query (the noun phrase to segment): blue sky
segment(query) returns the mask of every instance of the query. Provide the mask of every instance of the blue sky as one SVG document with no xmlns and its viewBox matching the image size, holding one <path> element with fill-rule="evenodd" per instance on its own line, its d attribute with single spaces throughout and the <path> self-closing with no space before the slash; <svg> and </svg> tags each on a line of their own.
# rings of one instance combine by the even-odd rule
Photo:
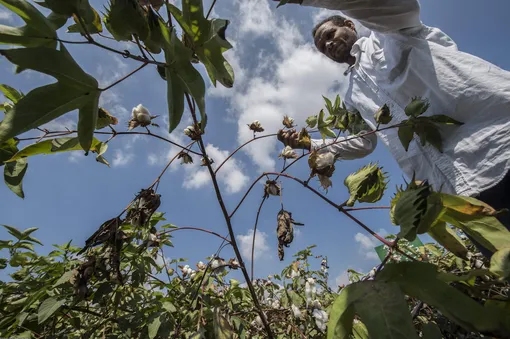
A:
<svg viewBox="0 0 510 339">
<path fill-rule="evenodd" d="M 334 12 L 289 5 L 276 10 L 276 3 L 266 0 L 246 0 L 237 2 L 219 1 L 212 15 L 232 20 L 226 35 L 236 48 L 226 54 L 236 72 L 236 83 L 233 89 L 209 88 L 207 99 L 209 123 L 205 140 L 216 163 L 252 134 L 245 125 L 255 119 L 260 120 L 268 133 L 276 132 L 285 113 L 303 127 L 305 117 L 317 113 L 322 107 L 322 93 L 331 97 L 345 89 L 344 66 L 333 63 L 313 50 L 310 31 L 315 21 Z M 24 180 L 25 200 L 18 198 L 4 186 L 0 184 L 0 223 L 22 228 L 40 227 L 35 235 L 46 245 L 41 251 L 49 251 L 51 244 L 61 244 L 71 239 L 79 246 L 106 220 L 118 214 L 140 189 L 149 185 L 176 151 L 167 144 L 148 137 L 119 136 L 110 143 L 106 157 L 112 165 L 111 169 L 96 162 L 92 156 L 84 157 L 80 152 L 30 158 L 28 171 Z M 276 216 L 280 206 L 279 199 L 273 197 L 264 205 L 259 222 L 258 255 L 256 262 L 256 275 L 260 277 L 279 271 L 291 262 L 291 254 L 316 243 L 315 253 L 329 256 L 331 284 L 344 278 L 343 272 L 348 268 L 368 270 L 378 263 L 372 247 L 379 244 L 355 224 L 303 188 L 290 181 L 283 181 L 283 199 L 285 208 L 293 213 L 293 218 L 306 224 L 298 232 L 283 262 L 277 261 Z M 422 1 L 422 20 L 426 25 L 439 27 L 456 41 L 461 50 L 483 58 L 505 69 L 510 69 L 508 35 L 510 24 L 506 19 L 510 4 L 503 1 L 491 1 L 482 6 L 475 0 Z M 166 212 L 167 221 L 179 226 L 196 226 L 227 234 L 227 229 L 213 191 L 201 167 L 176 164 L 164 177 L 159 187 L 162 198 L 161 211 Z M 171 136 L 166 131 L 166 86 L 153 67 L 147 67 L 135 76 L 103 95 L 101 104 L 121 120 L 118 130 L 125 130 L 131 109 L 140 103 L 159 116 L 160 128 L 153 131 L 182 143 L 187 142 L 181 132 L 189 123 L 186 119 Z M 237 154 L 234 161 L 221 170 L 220 182 L 227 207 L 232 210 L 253 180 L 264 170 L 282 168 L 277 156 L 282 147 L 269 137 Z M 68 47 L 76 60 L 103 85 L 109 84 L 138 66 L 137 62 L 128 60 L 95 47 L 75 45 Z M 350 173 L 371 161 L 378 161 L 390 175 L 390 183 L 386 195 L 377 205 L 388 205 L 395 187 L 403 182 L 402 174 L 384 146 L 380 143 L 375 152 L 363 160 L 339 162 L 328 197 L 337 202 L 345 201 L 348 195 L 342 180 Z M 218 239 L 203 233 L 183 231 L 175 233 L 174 247 L 164 250 L 169 258 L 187 257 L 192 264 L 214 253 L 220 244 Z M 233 219 L 234 228 L 241 245 L 247 243 L 262 195 L 263 185 L 257 185 Z M 0 62 L 1 81 L 25 92 L 54 80 L 30 71 L 15 76 L 12 65 L 3 58 Z M 359 218 L 376 231 L 395 233 L 398 229 L 391 225 L 387 211 L 356 212 Z M 76 115 L 72 112 L 46 127 L 53 129 L 74 126 Z M 0 24 L 19 25 L 20 20 L 2 8 L 0 12 Z M 289 172 L 306 180 L 308 169 L 305 161 Z M 225 259 L 234 255 L 227 247 L 221 254 Z M 104 1 L 92 1 L 95 9 L 102 9 Z M 124 44 L 112 44 L 120 49 L 132 48 Z M 0 239 L 6 239 L 7 233 L 0 229 Z"/>
</svg>

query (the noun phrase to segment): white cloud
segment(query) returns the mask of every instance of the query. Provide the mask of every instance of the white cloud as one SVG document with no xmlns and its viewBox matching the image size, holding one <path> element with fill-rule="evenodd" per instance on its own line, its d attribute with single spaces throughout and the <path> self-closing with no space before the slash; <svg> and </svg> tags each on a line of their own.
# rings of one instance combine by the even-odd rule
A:
<svg viewBox="0 0 510 339">
<path fill-rule="evenodd" d="M 112 162 L 112 166 L 114 167 L 118 167 L 125 166 L 132 162 L 134 158 L 134 154 L 132 153 L 128 153 L 122 150 L 118 149 L 116 149 L 113 156 Z"/>
<path fill-rule="evenodd" d="M 226 191 L 231 194 L 236 193 L 243 189 L 248 184 L 249 177 L 243 173 L 241 162 L 232 158 L 225 163 L 217 174 L 217 177 L 220 182 L 226 186 Z M 190 189 L 198 189 L 210 183 L 210 175 L 206 167 L 201 167 L 196 162 L 193 165 L 184 167 L 187 169 L 187 174 L 183 183 L 183 187 Z M 226 159 L 229 153 L 218 148 L 211 144 L 206 145 L 206 151 L 210 158 L 214 160 L 213 167 L 214 169 Z"/>
<path fill-rule="evenodd" d="M 0 9 L 0 22 L 7 23 L 13 23 L 15 19 L 13 12 L 2 9 Z"/>
<path fill-rule="evenodd" d="M 374 248 L 382 244 L 378 240 L 370 235 L 363 234 L 358 232 L 355 236 L 355 241 L 359 243 L 360 247 L 359 248 L 359 253 L 363 255 L 365 259 L 377 260 L 379 258 L 377 254 L 374 249 Z M 381 228 L 378 233 L 379 235 L 383 236 L 387 234 L 387 231 Z"/>
<path fill-rule="evenodd" d="M 324 106 L 322 95 L 333 96 L 346 90 L 347 86 L 347 78 L 342 75 L 346 66 L 335 63 L 316 51 L 311 43 L 305 43 L 309 38 L 304 38 L 296 25 L 274 10 L 274 3 L 265 0 L 238 2 L 239 14 L 238 32 L 234 31 L 234 36 L 241 46 L 248 46 L 244 42 L 259 37 L 267 40 L 274 48 L 262 48 L 258 55 L 247 58 L 247 52 L 241 48 L 228 52 L 227 59 L 232 63 L 236 73 L 236 81 L 233 89 L 215 89 L 211 91 L 212 95 L 226 97 L 230 104 L 229 112 L 236 118 L 238 126 L 238 142 L 242 143 L 252 138 L 253 133 L 245 126 L 255 120 L 260 120 L 267 133 L 274 133 L 280 128 L 283 116 L 287 114 L 295 119 L 296 123 L 303 125 L 306 117 L 316 113 Z M 273 170 L 275 166 L 276 138 L 265 138 L 251 144 L 243 149 L 261 170 Z M 256 60 L 248 65 L 241 62 L 241 60 Z"/>
<path fill-rule="evenodd" d="M 255 239 L 254 255 L 254 259 L 258 259 L 265 256 L 269 256 L 269 250 L 270 248 L 267 242 L 268 235 L 265 232 L 257 231 Z M 245 260 L 251 260 L 251 251 L 254 233 L 253 229 L 249 229 L 246 235 L 237 235 L 236 238 L 240 245 L 241 254 Z"/>
<path fill-rule="evenodd" d="M 80 151 L 74 151 L 69 153 L 68 160 L 73 163 L 77 163 L 83 159 L 84 155 L 84 153 Z"/>
</svg>

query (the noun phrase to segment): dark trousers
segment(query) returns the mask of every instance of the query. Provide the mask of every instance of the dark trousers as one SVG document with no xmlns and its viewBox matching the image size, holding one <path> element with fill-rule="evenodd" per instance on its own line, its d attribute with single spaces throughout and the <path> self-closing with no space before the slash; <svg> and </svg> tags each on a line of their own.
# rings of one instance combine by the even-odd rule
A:
<svg viewBox="0 0 510 339">
<path fill-rule="evenodd" d="M 496 209 L 496 210 L 507 209 L 510 211 L 510 172 L 506 174 L 503 180 L 496 185 L 489 189 L 481 193 L 477 196 L 475 198 L 484 202 Z M 505 212 L 500 214 L 497 218 L 506 228 L 510 230 L 510 212 Z M 493 253 L 479 244 L 470 237 L 469 237 L 473 243 L 480 251 L 485 257 L 490 258 Z"/>
</svg>

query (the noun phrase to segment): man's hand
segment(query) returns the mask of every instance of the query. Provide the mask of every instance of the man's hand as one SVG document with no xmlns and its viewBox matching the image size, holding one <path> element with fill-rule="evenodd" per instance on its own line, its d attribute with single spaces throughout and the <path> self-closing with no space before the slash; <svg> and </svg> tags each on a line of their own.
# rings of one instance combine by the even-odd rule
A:
<svg viewBox="0 0 510 339">
<path fill-rule="evenodd" d="M 294 149 L 303 149 L 310 150 L 311 146 L 311 142 L 309 141 L 307 142 L 299 141 L 299 134 L 301 133 L 297 132 L 293 127 L 292 129 L 284 130 L 279 130 L 277 134 L 277 139 L 282 142 L 285 146 L 289 146 Z"/>
</svg>

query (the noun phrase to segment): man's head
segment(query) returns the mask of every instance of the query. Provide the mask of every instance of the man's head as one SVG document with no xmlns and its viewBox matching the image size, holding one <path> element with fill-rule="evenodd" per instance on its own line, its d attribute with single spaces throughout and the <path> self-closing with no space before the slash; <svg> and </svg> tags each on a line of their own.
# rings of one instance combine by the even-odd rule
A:
<svg viewBox="0 0 510 339">
<path fill-rule="evenodd" d="M 354 24 L 352 21 L 348 20 L 341 16 L 336 15 L 328 18 L 318 23 L 313 29 L 312 34 L 314 38 L 314 42 L 319 51 L 334 61 L 341 63 L 352 63 L 354 59 L 350 54 L 351 49 L 356 41 L 357 40 L 357 36 Z"/>
</svg>

